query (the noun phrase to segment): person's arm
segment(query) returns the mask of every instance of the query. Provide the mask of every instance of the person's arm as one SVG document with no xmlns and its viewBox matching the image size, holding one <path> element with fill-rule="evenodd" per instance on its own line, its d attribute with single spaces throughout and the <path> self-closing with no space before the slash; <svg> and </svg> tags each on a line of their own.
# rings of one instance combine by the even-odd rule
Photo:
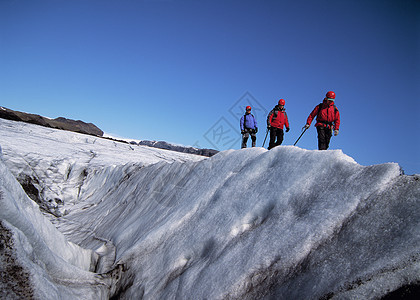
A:
<svg viewBox="0 0 420 300">
<path fill-rule="evenodd" d="M 335 116 L 334 126 L 334 130 L 337 130 L 338 132 L 340 125 L 340 115 L 338 109 L 336 109 Z"/>
<path fill-rule="evenodd" d="M 307 120 L 306 124 L 309 125 L 311 125 L 312 122 L 315 117 L 318 113 L 319 109 L 319 105 L 318 104 L 310 114 L 307 119 Z"/>
<path fill-rule="evenodd" d="M 271 123 L 273 114 L 273 110 L 271 111 L 270 112 L 267 117 L 267 128 L 270 128 L 271 127 Z"/>
</svg>

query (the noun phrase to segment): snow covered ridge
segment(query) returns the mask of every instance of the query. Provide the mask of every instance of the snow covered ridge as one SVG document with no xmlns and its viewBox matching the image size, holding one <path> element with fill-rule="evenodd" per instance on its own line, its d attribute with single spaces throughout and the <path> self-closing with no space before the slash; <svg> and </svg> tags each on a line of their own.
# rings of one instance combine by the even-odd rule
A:
<svg viewBox="0 0 420 300">
<path fill-rule="evenodd" d="M 140 141 L 134 141 L 130 139 L 121 139 L 106 135 L 102 130 L 92 123 L 86 123 L 82 121 L 69 119 L 61 117 L 53 119 L 34 114 L 16 111 L 0 106 L 0 118 L 8 120 L 19 121 L 25 122 L 30 124 L 34 124 L 46 127 L 64 130 L 91 135 L 119 142 L 135 145 L 141 145 L 163 149 L 180 152 L 205 156 L 209 157 L 217 153 L 217 150 L 209 149 L 201 149 L 179 145 L 162 141 L 148 141 L 144 140 Z"/>
<path fill-rule="evenodd" d="M 135 146 L 88 135 L 81 134 L 18 122 L 0 119 L 0 132 L 4 161 L 12 173 L 20 183 L 30 198 L 38 203 L 43 210 L 58 216 L 65 214 L 78 199 L 81 188 L 86 180 L 104 167 L 121 165 L 129 163 L 137 163 L 143 165 L 147 165 L 163 161 L 169 162 L 190 160 L 197 161 L 205 158 L 203 157 L 141 146 Z"/>
<path fill-rule="evenodd" d="M 61 132 L 29 125 L 8 121 L 0 124 L 3 154 L 0 164 L 0 217 L 3 232 L 0 250 L 0 265 L 1 269 L 0 298 L 11 298 L 29 294 L 38 299 L 107 299 L 111 297 L 126 299 L 367 299 L 380 298 L 407 287 L 417 292 L 420 279 L 420 175 L 402 176 L 399 166 L 394 163 L 363 167 L 340 151 L 309 151 L 290 146 L 278 147 L 270 151 L 260 148 L 226 151 L 208 158 L 145 147 L 134 147 L 72 133 Z M 66 213 L 49 216 L 54 228 L 15 180 L 22 174 L 36 175 L 40 185 L 52 191 L 41 193 L 40 202 L 50 199 L 54 193 L 60 195 Z M 9 276 L 16 269 L 21 271 L 15 277 Z"/>
</svg>

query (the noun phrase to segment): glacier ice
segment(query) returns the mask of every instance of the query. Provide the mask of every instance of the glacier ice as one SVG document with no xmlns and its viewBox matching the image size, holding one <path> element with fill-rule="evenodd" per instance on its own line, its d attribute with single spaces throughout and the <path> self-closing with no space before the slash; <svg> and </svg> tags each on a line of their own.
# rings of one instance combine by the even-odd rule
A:
<svg viewBox="0 0 420 300">
<path fill-rule="evenodd" d="M 92 262 L 93 250 L 84 249 L 66 239 L 40 212 L 37 204 L 30 200 L 2 161 L 0 161 L 0 224 L 3 233 L 1 246 L 2 258 L 1 262 L 2 280 L 0 295 L 4 298 L 12 299 L 16 297 L 22 299 L 22 294 L 16 294 L 14 290 L 7 288 L 14 285 L 13 276 L 3 273 L 7 270 L 22 269 L 20 277 L 26 278 L 27 282 L 20 283 L 24 290 L 29 290 L 30 295 L 40 299 L 50 299 L 79 297 L 83 295 L 90 297 L 97 295 L 101 296 L 106 290 L 102 288 L 105 283 L 97 273 L 89 272 Z M 63 287 L 78 285 L 79 289 L 68 289 Z"/>
<path fill-rule="evenodd" d="M 17 122 L 0 119 L 0 134 L 2 138 L 4 161 L 12 173 L 16 177 L 32 200 L 36 201 L 43 210 L 58 217 L 66 214 L 73 204 L 78 201 L 80 190 L 88 176 L 105 167 L 122 165 L 131 162 L 143 165 L 147 165 L 163 161 L 169 162 L 191 160 L 199 160 L 203 157 L 168 151 L 164 151 L 144 146 L 134 146 L 92 136 L 43 127 L 21 122 Z"/>
<path fill-rule="evenodd" d="M 10 207 L 0 213 L 2 223 L 17 242 L 13 247 L 21 266 L 31 274 L 33 293 L 52 299 L 59 294 L 64 299 L 105 299 L 112 296 L 127 299 L 315 299 L 325 298 L 368 299 L 379 298 L 405 285 L 417 285 L 420 280 L 420 175 L 402 176 L 399 165 L 392 163 L 363 167 L 339 150 L 328 151 L 306 150 L 291 146 L 280 146 L 269 151 L 259 148 L 225 151 L 207 159 L 138 146 L 133 151 L 126 145 L 118 145 L 77 134 L 0 121 L 0 127 L 9 132 L 6 139 L 2 141 L 3 159 L 0 163 L 2 206 Z M 13 177 L 26 172 L 35 172 L 40 186 L 51 186 L 61 193 L 66 214 L 49 217 L 55 227 L 40 213 Z M 65 163 L 88 171 L 81 182 L 67 180 Z M 93 160 L 86 160 L 87 151 L 97 153 Z M 50 197 L 47 193 L 40 196 L 42 201 Z M 49 278 L 44 285 L 40 278 Z M 43 170 L 48 165 L 50 174 Z M 63 186 L 74 193 L 66 192 Z"/>
</svg>

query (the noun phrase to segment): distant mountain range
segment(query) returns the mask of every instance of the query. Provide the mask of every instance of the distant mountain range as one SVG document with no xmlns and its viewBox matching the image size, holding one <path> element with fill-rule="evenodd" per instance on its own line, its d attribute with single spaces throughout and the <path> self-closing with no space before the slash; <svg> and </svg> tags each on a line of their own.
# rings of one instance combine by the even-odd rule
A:
<svg viewBox="0 0 420 300">
<path fill-rule="evenodd" d="M 171 144 L 167 142 L 163 141 L 153 141 L 143 140 L 138 143 L 138 145 L 142 145 L 152 147 L 180 152 L 205 156 L 210 157 L 218 153 L 219 151 L 212 149 L 202 149 L 177 145 Z"/>
<path fill-rule="evenodd" d="M 96 136 L 124 143 L 146 146 L 162 149 L 185 153 L 193 154 L 210 157 L 219 152 L 213 149 L 198 149 L 198 148 L 176 145 L 163 141 L 153 141 L 143 140 L 139 142 L 123 140 L 108 137 L 104 137 L 104 132 L 94 124 L 90 123 L 86 123 L 80 120 L 74 120 L 61 117 L 54 119 L 47 118 L 36 114 L 15 111 L 4 107 L 0 107 L 0 118 L 16 121 L 24 122 L 43 126 L 58 129 Z"/>
</svg>

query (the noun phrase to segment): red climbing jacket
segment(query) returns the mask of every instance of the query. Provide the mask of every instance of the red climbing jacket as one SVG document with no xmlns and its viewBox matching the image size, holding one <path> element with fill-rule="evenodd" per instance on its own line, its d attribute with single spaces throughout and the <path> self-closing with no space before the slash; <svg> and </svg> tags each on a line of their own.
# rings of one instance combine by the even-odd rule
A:
<svg viewBox="0 0 420 300">
<path fill-rule="evenodd" d="M 331 128 L 334 124 L 334 130 L 339 130 L 340 124 L 340 115 L 338 110 L 334 103 L 330 101 L 330 104 L 326 99 L 322 103 L 316 106 L 309 116 L 307 120 L 307 124 L 311 124 L 312 120 L 316 117 L 316 122 L 315 127 L 321 126 Z"/>
<path fill-rule="evenodd" d="M 267 126 L 283 129 L 284 125 L 287 128 L 289 128 L 289 124 L 287 115 L 284 108 L 282 109 L 278 106 L 276 106 L 269 114 L 267 118 Z"/>
</svg>

